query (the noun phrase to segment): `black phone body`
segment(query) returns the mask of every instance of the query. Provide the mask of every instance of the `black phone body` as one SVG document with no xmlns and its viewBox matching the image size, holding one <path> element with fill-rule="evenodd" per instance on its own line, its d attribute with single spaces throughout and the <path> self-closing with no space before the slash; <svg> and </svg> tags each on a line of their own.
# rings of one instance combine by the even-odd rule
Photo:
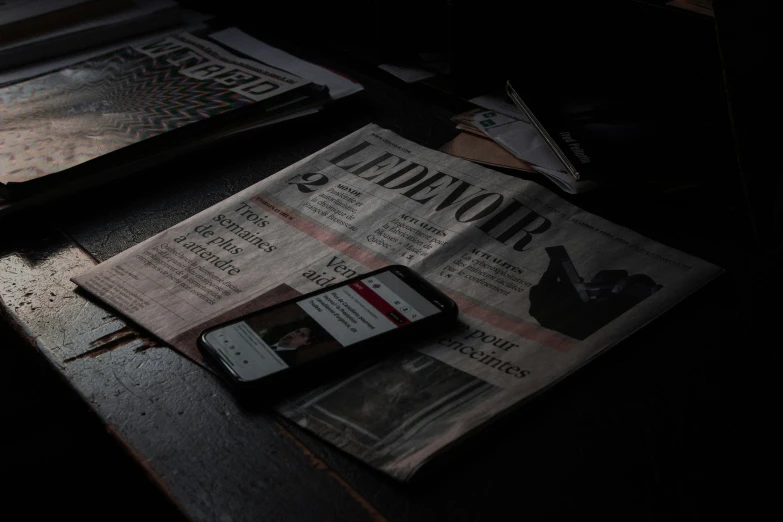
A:
<svg viewBox="0 0 783 522">
<path fill-rule="evenodd" d="M 253 398 L 263 391 L 276 396 L 294 386 L 304 385 L 303 378 L 313 382 L 339 371 L 339 366 L 355 366 L 356 361 L 377 355 L 425 333 L 448 327 L 457 318 L 457 305 L 447 296 L 409 268 L 399 265 L 392 265 L 258 311 L 206 330 L 199 336 L 199 348 L 216 365 L 242 399 Z"/>
</svg>

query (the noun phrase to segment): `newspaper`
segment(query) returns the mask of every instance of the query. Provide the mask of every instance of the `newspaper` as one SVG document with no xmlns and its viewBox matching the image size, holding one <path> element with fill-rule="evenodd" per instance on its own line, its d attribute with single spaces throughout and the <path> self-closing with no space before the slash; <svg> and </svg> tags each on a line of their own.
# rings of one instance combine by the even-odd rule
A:
<svg viewBox="0 0 783 522">
<path fill-rule="evenodd" d="M 720 274 L 720 268 L 650 240 L 575 207 L 533 182 L 510 178 L 460 159 L 418 145 L 370 124 L 322 150 L 74 278 L 78 285 L 193 358 L 200 358 L 194 340 L 203 329 L 251 311 L 396 262 L 410 266 L 451 296 L 461 308 L 458 326 L 425 339 L 411 339 L 408 347 L 355 375 L 290 400 L 278 407 L 281 414 L 358 458 L 400 480 L 408 480 L 426 462 L 474 430 L 566 376 Z"/>
<path fill-rule="evenodd" d="M 8 197 L 25 183 L 78 166 L 89 171 L 89 161 L 177 129 L 259 103 L 270 114 L 284 105 L 307 97 L 300 90 L 312 82 L 270 66 L 237 57 L 217 45 L 185 33 L 169 34 L 158 41 L 144 41 L 41 76 L 0 89 L 0 192 Z"/>
</svg>

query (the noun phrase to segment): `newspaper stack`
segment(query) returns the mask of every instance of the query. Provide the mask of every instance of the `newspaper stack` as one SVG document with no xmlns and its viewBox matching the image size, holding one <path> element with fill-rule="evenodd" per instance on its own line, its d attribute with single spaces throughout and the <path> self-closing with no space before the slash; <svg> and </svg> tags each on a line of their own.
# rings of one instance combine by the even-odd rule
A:
<svg viewBox="0 0 783 522">
<path fill-rule="evenodd" d="M 371 124 L 295 164 L 74 278 L 77 285 L 195 360 L 202 361 L 195 341 L 202 330 L 278 302 L 389 264 L 409 265 L 453 298 L 460 307 L 460 322 L 454 329 L 411 341 L 404 349 L 370 368 L 280 405 L 280 414 L 396 479 L 409 480 L 424 464 L 475 430 L 541 392 L 672 307 L 721 273 L 720 268 L 651 240 L 580 209 L 533 182 L 513 179 L 466 161 L 418 145 Z"/>
<path fill-rule="evenodd" d="M 199 37 L 181 31 L 133 43 L 54 70 L 47 73 L 0 88 L 0 199 L 0 215 L 137 171 L 230 135 L 319 111 L 325 103 L 362 90 L 361 85 L 335 73 L 267 45 L 234 28 Z M 233 49 L 256 60 L 241 57 L 225 49 Z"/>
<path fill-rule="evenodd" d="M 529 120 L 526 114 L 501 95 L 483 95 L 469 100 L 480 107 L 452 117 L 462 134 L 439 149 L 449 154 L 471 160 L 482 164 L 541 174 L 566 193 L 573 194 L 581 193 L 596 188 L 596 182 L 576 180 L 567 170 L 560 159 L 552 151 L 537 128 Z"/>
</svg>

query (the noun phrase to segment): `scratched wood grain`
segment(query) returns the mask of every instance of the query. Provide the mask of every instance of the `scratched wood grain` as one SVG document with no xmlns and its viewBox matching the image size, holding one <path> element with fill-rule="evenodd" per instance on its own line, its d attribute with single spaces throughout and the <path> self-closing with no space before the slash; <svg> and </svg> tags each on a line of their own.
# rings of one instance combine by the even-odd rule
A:
<svg viewBox="0 0 783 522">
<path fill-rule="evenodd" d="M 62 362 L 96 349 L 96 341 L 121 333 L 127 326 L 112 313 L 82 298 L 75 292 L 76 286 L 69 279 L 92 264 L 85 254 L 73 246 L 63 247 L 63 239 L 57 232 L 49 232 L 35 239 L 19 239 L 12 248 L 9 244 L 0 258 L 0 285 L 5 312 L 39 347 L 51 353 L 55 361 Z"/>
<path fill-rule="evenodd" d="M 125 445 L 189 518 L 196 520 L 386 520 L 382 515 L 360 494 L 269 415 L 248 413 L 238 408 L 227 390 L 208 372 L 170 349 L 142 337 L 137 330 L 78 292 L 68 279 L 95 264 L 86 254 L 62 236 L 53 232 L 0 249 L 0 297 L 5 318 L 36 348 L 52 362 Z"/>
</svg>

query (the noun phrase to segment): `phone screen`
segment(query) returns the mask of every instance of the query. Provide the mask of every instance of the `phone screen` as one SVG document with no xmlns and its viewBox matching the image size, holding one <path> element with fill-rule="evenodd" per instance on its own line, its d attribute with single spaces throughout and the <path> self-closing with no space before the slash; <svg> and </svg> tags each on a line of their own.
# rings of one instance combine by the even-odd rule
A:
<svg viewBox="0 0 783 522">
<path fill-rule="evenodd" d="M 441 312 L 439 308 L 391 271 L 385 271 L 342 286 L 336 286 L 318 294 L 247 317 L 242 320 L 208 332 L 204 340 L 219 354 L 239 380 L 251 381 L 315 359 L 398 328 L 406 326 Z"/>
</svg>

